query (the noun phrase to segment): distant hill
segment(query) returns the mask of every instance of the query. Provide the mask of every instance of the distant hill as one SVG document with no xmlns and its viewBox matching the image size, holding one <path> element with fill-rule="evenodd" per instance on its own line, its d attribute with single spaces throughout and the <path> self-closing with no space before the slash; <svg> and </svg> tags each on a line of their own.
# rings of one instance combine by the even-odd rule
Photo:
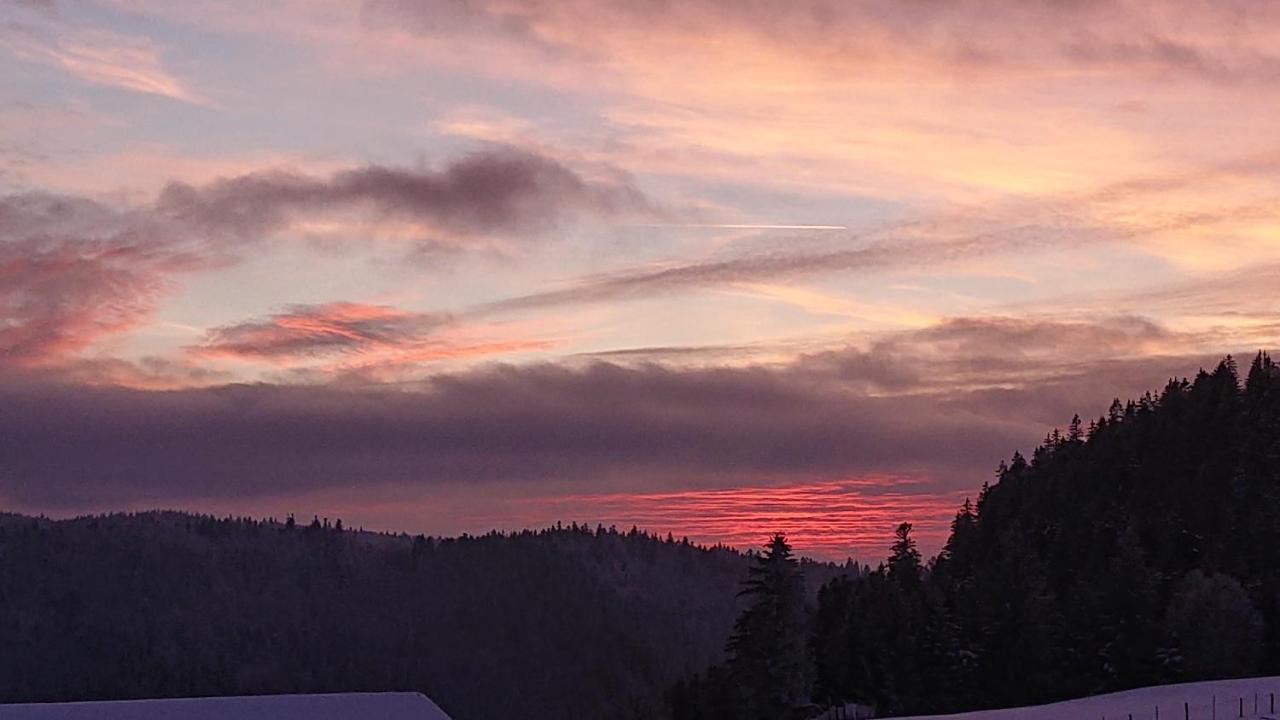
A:
<svg viewBox="0 0 1280 720">
<path fill-rule="evenodd" d="M 434 699 L 456 720 L 499 718 L 646 718 L 662 716 L 661 691 L 676 679 L 717 661 L 738 610 L 737 593 L 748 559 L 734 549 L 706 549 L 633 531 L 579 527 L 446 539 L 351 532 L 317 524 L 227 519 L 171 512 L 147 512 L 58 521 L 0 514 L 0 702 L 393 690 L 420 691 Z M 815 588 L 835 573 L 833 566 L 810 566 Z"/>
</svg>

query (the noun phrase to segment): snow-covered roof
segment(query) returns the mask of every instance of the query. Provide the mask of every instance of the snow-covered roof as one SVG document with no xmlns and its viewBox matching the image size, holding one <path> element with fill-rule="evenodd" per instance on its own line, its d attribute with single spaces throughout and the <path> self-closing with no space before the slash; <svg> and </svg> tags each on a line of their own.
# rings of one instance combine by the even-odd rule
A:
<svg viewBox="0 0 1280 720">
<path fill-rule="evenodd" d="M 0 719 L 7 720 L 362 720 L 368 718 L 383 720 L 450 720 L 446 714 L 429 699 L 419 693 L 360 693 L 193 698 L 94 702 L 14 704 L 0 705 Z"/>
</svg>

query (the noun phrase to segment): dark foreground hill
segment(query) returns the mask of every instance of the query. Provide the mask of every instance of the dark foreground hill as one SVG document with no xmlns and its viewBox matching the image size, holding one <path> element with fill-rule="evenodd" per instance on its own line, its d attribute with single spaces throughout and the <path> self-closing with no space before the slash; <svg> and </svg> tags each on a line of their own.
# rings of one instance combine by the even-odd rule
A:
<svg viewBox="0 0 1280 720">
<path fill-rule="evenodd" d="M 342 531 L 336 528 L 155 512 L 57 521 L 0 514 L 0 702 L 276 693 L 411 690 L 427 693 L 457 720 L 493 718 L 643 718 L 661 716 L 661 691 L 677 678 L 718 660 L 739 606 L 736 595 L 748 558 L 729 549 L 705 549 L 636 532 L 574 528 L 445 540 Z"/>
<path fill-rule="evenodd" d="M 1243 378 L 1230 358 L 1190 380 L 1171 380 L 1162 391 L 1128 403 L 1114 402 L 1106 414 L 1086 423 L 1076 419 L 1064 434 L 1055 430 L 1029 458 L 1017 454 L 998 469 L 998 479 L 958 512 L 945 550 L 929 566 L 922 566 L 905 531 L 883 569 L 858 579 L 837 581 L 822 590 L 812 638 L 816 697 L 825 701 L 857 700 L 897 711 L 942 711 L 1024 705 L 1158 683 L 1280 673 L 1280 367 L 1260 352 Z"/>
<path fill-rule="evenodd" d="M 1029 458 L 1016 453 L 956 516 L 943 552 L 924 563 L 906 522 L 899 527 L 889 557 L 877 570 L 840 577 L 820 588 L 815 611 L 807 612 L 788 589 L 796 569 L 782 541 L 753 568 L 757 579 L 751 607 L 735 627 L 728 662 L 673 685 L 668 699 L 674 720 L 774 720 L 811 717 L 824 706 L 871 705 L 880 715 L 945 713 L 973 709 L 1024 706 L 1155 684 L 1280 673 L 1280 367 L 1260 352 L 1243 379 L 1231 357 L 1191 380 L 1170 380 L 1161 392 L 1126 403 L 1114 402 L 1106 414 L 1086 423 L 1076 417 L 1065 433 L 1054 430 Z"/>
</svg>

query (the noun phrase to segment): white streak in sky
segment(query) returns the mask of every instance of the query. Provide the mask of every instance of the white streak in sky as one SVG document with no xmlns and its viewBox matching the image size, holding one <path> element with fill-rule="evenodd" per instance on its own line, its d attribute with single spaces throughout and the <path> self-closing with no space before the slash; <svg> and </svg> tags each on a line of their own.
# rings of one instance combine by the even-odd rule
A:
<svg viewBox="0 0 1280 720">
<path fill-rule="evenodd" d="M 762 229 L 769 230 L 773 229 L 782 230 L 848 230 L 847 226 L 839 225 L 777 224 L 632 224 L 627 227 L 714 229 Z"/>
</svg>

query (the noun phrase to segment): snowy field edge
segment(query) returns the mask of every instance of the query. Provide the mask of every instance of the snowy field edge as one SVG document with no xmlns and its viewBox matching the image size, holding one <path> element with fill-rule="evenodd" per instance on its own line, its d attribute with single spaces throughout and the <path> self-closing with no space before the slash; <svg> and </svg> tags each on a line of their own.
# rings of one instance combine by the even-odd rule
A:
<svg viewBox="0 0 1280 720">
<path fill-rule="evenodd" d="M 929 716 L 904 716 L 894 720 L 925 720 L 946 718 L 950 720 L 1131 720 L 1228 720 L 1270 718 L 1280 717 L 1275 711 L 1280 708 L 1280 676 L 1270 676 L 1196 682 L 1154 686 L 1058 702 L 1044 705 Z"/>
</svg>

